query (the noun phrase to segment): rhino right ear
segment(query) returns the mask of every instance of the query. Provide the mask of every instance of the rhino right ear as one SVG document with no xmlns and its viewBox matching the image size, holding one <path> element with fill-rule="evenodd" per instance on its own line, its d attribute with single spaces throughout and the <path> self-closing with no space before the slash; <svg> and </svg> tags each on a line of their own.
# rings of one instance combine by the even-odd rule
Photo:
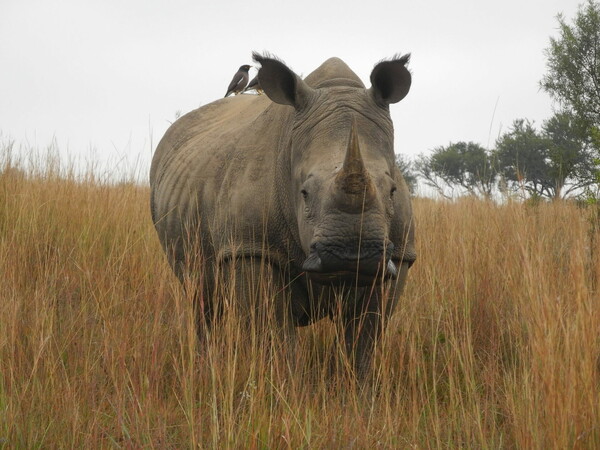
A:
<svg viewBox="0 0 600 450">
<path fill-rule="evenodd" d="M 374 68 L 370 76 L 371 85 L 370 91 L 377 103 L 386 106 L 393 103 L 397 103 L 405 97 L 410 90 L 411 82 L 411 74 L 406 66 L 410 59 L 410 53 L 403 56 L 397 56 L 389 60 L 384 60 L 378 63 Z"/>
<path fill-rule="evenodd" d="M 253 60 L 260 64 L 261 67 L 258 73 L 258 77 L 261 88 L 273 102 L 280 104 L 293 106 L 295 109 L 299 110 L 303 108 L 314 94 L 314 90 L 309 86 L 298 76 L 281 61 L 271 56 L 263 56 L 256 52 L 253 52 Z"/>
</svg>

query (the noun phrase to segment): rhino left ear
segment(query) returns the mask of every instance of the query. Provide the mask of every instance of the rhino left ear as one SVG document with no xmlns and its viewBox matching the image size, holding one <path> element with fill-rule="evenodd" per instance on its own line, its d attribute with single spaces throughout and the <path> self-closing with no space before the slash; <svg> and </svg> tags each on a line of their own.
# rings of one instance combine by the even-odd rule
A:
<svg viewBox="0 0 600 450">
<path fill-rule="evenodd" d="M 309 86 L 298 76 L 281 61 L 273 57 L 264 56 L 253 51 L 253 60 L 262 65 L 257 75 L 262 89 L 271 100 L 276 103 L 293 106 L 297 110 L 302 109 L 306 104 L 315 91 Z"/>
<path fill-rule="evenodd" d="M 406 66 L 410 59 L 410 53 L 400 57 L 394 57 L 392 60 L 379 62 L 372 71 L 370 78 L 372 86 L 369 90 L 376 101 L 381 104 L 386 105 L 399 102 L 406 96 L 410 89 L 412 77 Z"/>
</svg>

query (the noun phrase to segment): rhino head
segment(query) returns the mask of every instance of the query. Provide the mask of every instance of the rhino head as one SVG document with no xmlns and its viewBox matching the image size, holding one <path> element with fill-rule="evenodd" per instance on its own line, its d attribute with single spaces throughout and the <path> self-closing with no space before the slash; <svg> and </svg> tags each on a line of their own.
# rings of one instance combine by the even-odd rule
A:
<svg viewBox="0 0 600 450">
<path fill-rule="evenodd" d="M 286 151 L 280 152 L 278 164 L 279 194 L 288 226 L 303 254 L 302 268 L 314 282 L 326 284 L 350 283 L 361 286 L 396 277 L 405 258 L 400 247 L 404 246 L 403 230 L 398 230 L 406 220 L 398 220 L 410 213 L 410 203 L 406 187 L 396 166 L 393 145 L 393 129 L 388 106 L 399 101 L 409 92 L 412 77 L 406 67 L 409 55 L 377 64 L 371 74 L 371 88 L 366 89 L 358 77 L 339 58 L 328 60 L 304 81 L 281 61 L 254 54 L 255 60 L 262 65 L 258 76 L 265 93 L 273 102 L 295 108 L 287 134 L 283 139 Z"/>
</svg>

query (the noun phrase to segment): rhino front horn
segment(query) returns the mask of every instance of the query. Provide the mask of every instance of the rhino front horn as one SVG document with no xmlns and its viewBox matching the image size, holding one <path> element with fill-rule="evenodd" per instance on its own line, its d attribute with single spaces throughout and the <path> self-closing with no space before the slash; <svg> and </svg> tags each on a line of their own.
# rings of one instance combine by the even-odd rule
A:
<svg viewBox="0 0 600 450">
<path fill-rule="evenodd" d="M 356 126 L 356 122 L 353 120 L 351 125 L 350 134 L 343 165 L 336 178 L 337 183 L 345 194 L 363 195 L 372 190 L 371 182 L 361 154 Z"/>
</svg>

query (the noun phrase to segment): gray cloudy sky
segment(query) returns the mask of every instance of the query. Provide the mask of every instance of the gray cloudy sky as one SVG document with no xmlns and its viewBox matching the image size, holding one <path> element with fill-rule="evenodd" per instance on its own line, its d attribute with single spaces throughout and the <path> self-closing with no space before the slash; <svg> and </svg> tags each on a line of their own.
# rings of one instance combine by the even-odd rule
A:
<svg viewBox="0 0 600 450">
<path fill-rule="evenodd" d="M 391 107 L 396 133 L 396 152 L 413 156 L 452 141 L 465 140 L 492 146 L 499 132 L 507 129 L 515 118 L 532 118 L 539 124 L 553 113 L 549 96 L 539 90 L 538 83 L 545 71 L 544 51 L 551 35 L 557 36 L 556 14 L 562 12 L 571 21 L 577 9 L 578 0 L 512 0 L 348 1 L 305 0 L 297 2 L 276 1 L 106 0 L 99 2 L 80 0 L 0 0 L 0 131 L 3 137 L 43 148 L 55 137 L 62 152 L 89 158 L 90 149 L 95 149 L 93 158 L 114 161 L 124 157 L 148 167 L 151 156 L 150 134 L 155 146 L 178 111 L 185 112 L 222 97 L 234 72 L 241 64 L 250 63 L 251 50 L 274 52 L 299 74 L 307 75 L 331 55 L 341 57 L 367 84 L 371 68 L 379 60 L 399 52 L 412 52 L 410 67 L 414 77 L 411 92 L 403 101 Z"/>
</svg>

